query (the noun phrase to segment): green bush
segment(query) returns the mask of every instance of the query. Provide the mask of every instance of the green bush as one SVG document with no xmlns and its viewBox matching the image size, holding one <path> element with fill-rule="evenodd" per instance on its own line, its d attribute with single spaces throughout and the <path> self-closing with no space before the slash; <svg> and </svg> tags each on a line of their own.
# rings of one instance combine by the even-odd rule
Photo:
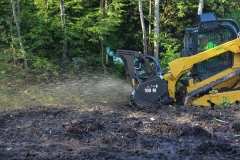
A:
<svg viewBox="0 0 240 160">
<path fill-rule="evenodd" d="M 160 44 L 166 49 L 166 52 L 162 52 L 160 53 L 160 57 L 164 57 L 159 60 L 162 68 L 164 69 L 164 68 L 168 67 L 168 63 L 177 59 L 180 58 L 180 53 L 178 53 L 178 49 L 180 45 L 178 44 L 177 46 L 176 42 L 171 43 L 173 44 L 165 43 Z"/>
<path fill-rule="evenodd" d="M 113 60 L 110 60 L 108 65 L 107 68 L 108 72 L 113 75 L 120 78 L 126 78 L 125 73 L 124 65 L 123 63 L 119 63 L 119 62 L 114 63 Z"/>
<path fill-rule="evenodd" d="M 52 77 L 58 77 L 59 64 L 56 62 L 55 62 L 43 57 L 33 57 L 31 56 L 29 57 L 28 66 L 29 64 L 28 68 L 29 72 L 33 74 L 40 80 L 44 79 L 48 79 Z"/>
</svg>

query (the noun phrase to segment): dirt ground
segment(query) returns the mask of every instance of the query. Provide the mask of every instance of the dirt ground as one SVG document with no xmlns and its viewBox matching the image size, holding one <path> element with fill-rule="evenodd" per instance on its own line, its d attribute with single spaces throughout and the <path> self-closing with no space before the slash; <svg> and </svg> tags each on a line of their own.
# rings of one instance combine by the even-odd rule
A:
<svg viewBox="0 0 240 160">
<path fill-rule="evenodd" d="M 240 159 L 240 106 L 235 106 L 225 109 L 215 108 L 209 109 L 170 105 L 166 106 L 162 105 L 153 105 L 147 108 L 135 109 L 128 105 L 127 97 L 131 91 L 130 85 L 125 81 L 109 76 L 102 77 L 99 75 L 89 74 L 88 76 L 84 76 L 73 79 L 66 79 L 62 84 L 46 85 L 44 86 L 49 93 L 57 92 L 61 94 L 68 91 L 82 100 L 82 104 L 69 106 L 42 105 L 34 106 L 27 106 L 23 108 L 13 109 L 1 109 L 0 114 L 0 159 L 79 159 L 115 159 L 123 160 L 156 159 L 170 160 L 175 159 L 193 160 L 199 159 L 204 160 L 223 159 Z"/>
</svg>

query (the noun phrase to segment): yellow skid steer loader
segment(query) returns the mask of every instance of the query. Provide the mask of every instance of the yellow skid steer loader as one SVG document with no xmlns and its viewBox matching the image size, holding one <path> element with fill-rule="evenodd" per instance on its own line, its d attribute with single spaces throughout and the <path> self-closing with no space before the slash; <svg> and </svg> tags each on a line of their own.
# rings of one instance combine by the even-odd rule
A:
<svg viewBox="0 0 240 160">
<path fill-rule="evenodd" d="M 154 103 L 169 104 L 175 103 L 194 106 L 199 106 L 210 107 L 215 104 L 221 103 L 224 98 L 229 100 L 229 102 L 234 103 L 240 101 L 240 85 L 239 81 L 240 71 L 240 49 L 239 26 L 236 21 L 229 19 L 216 19 L 212 13 L 198 15 L 196 19 L 196 25 L 192 28 L 188 28 L 180 33 L 184 40 L 184 49 L 180 58 L 169 63 L 169 67 L 162 69 L 160 64 L 154 57 L 143 55 L 138 51 L 124 50 L 117 50 L 115 57 L 120 57 L 124 63 L 126 76 L 132 87 L 132 92 L 130 96 L 130 104 L 135 107 L 140 106 L 147 106 Z"/>
</svg>

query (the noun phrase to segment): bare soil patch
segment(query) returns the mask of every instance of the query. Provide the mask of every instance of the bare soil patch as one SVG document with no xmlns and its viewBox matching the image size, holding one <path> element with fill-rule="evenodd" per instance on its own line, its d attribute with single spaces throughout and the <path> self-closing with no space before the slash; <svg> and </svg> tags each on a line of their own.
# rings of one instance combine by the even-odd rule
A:
<svg viewBox="0 0 240 160">
<path fill-rule="evenodd" d="M 122 159 L 196 159 L 240 159 L 240 110 L 239 106 L 235 106 L 225 109 L 214 108 L 210 109 L 200 108 L 194 108 L 185 106 L 163 105 L 154 105 L 144 108 L 138 109 L 134 109 L 128 105 L 127 97 L 130 93 L 131 89 L 130 85 L 125 81 L 111 77 L 103 77 L 94 74 L 73 79 L 66 79 L 63 83 L 43 86 L 47 93 L 58 95 L 63 98 L 67 95 L 71 98 L 70 93 L 76 98 L 82 99 L 81 103 L 63 106 L 50 105 L 28 106 L 18 109 L 0 111 L 0 159 Z"/>
</svg>

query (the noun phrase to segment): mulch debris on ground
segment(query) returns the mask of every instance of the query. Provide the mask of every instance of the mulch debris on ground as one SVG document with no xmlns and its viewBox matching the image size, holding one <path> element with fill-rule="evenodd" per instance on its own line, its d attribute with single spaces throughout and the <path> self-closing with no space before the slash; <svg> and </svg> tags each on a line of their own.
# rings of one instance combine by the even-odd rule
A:
<svg viewBox="0 0 240 160">
<path fill-rule="evenodd" d="M 149 107 L 136 110 L 127 105 L 113 103 L 88 111 L 79 109 L 79 107 L 54 107 L 48 106 L 30 107 L 23 109 L 17 109 L 9 111 L 0 111 L 0 159 L 122 159 L 130 160 L 149 159 L 203 159 L 207 160 L 218 159 L 240 159 L 240 112 L 239 105 L 225 109 L 214 108 L 210 109 L 181 106 L 173 106 L 156 105 Z"/>
</svg>

